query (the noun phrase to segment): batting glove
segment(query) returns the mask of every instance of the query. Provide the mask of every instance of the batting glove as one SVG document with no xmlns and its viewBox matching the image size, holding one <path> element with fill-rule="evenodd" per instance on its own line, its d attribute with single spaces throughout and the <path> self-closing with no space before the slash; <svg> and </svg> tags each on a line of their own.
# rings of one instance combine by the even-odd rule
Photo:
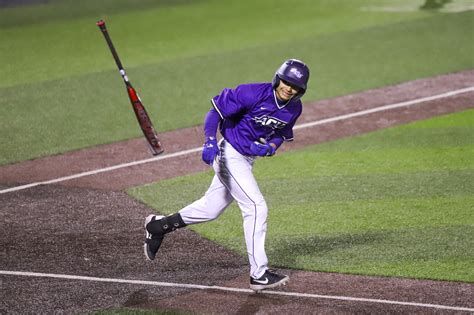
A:
<svg viewBox="0 0 474 315">
<path fill-rule="evenodd" d="M 267 143 L 265 144 L 260 143 L 256 141 L 252 143 L 251 142 L 250 149 L 253 155 L 260 156 L 271 156 L 275 154 L 276 148 Z"/>
<path fill-rule="evenodd" d="M 207 164 L 211 166 L 215 158 L 219 153 L 219 149 L 217 143 L 217 141 L 215 137 L 211 137 L 207 138 L 203 146 L 202 156 L 202 160 Z"/>
</svg>

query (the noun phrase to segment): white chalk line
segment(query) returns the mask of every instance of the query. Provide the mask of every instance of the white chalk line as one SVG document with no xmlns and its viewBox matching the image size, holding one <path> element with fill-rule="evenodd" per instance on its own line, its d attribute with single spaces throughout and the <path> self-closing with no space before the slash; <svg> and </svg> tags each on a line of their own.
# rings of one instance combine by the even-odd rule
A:
<svg viewBox="0 0 474 315">
<path fill-rule="evenodd" d="M 0 194 L 22 190 L 37 186 L 57 183 L 79 178 L 116 170 L 129 167 L 177 157 L 186 155 L 202 151 L 201 147 L 191 149 L 168 154 L 161 155 L 156 157 L 120 164 L 84 172 L 49 180 L 36 182 L 18 186 L 11 187 L 6 189 L 0 190 Z M 302 129 L 339 121 L 345 120 L 356 117 L 367 115 L 373 113 L 409 106 L 421 103 L 440 99 L 474 91 L 474 86 L 451 91 L 431 96 L 393 104 L 386 105 L 356 112 L 311 122 L 295 125 L 294 130 Z"/>
<path fill-rule="evenodd" d="M 215 290 L 238 293 L 244 293 L 251 294 L 255 293 L 253 290 L 240 288 L 217 286 L 211 286 L 194 284 L 162 282 L 156 281 L 136 280 L 109 278 L 83 276 L 45 273 L 0 270 L 0 274 L 11 276 L 38 277 L 71 280 L 129 284 L 168 287 L 187 289 Z M 455 306 L 451 306 L 435 304 L 397 301 L 393 300 L 362 298 L 343 296 L 325 295 L 304 293 L 280 291 L 264 290 L 264 294 L 296 297 L 301 298 L 337 300 L 355 302 L 373 303 L 397 305 L 418 307 L 439 309 L 461 311 L 474 312 L 474 308 Z"/>
<path fill-rule="evenodd" d="M 120 164 L 115 165 L 108 167 L 93 170 L 79 173 L 75 174 L 69 176 L 61 177 L 55 179 L 37 182 L 32 183 L 0 190 L 0 194 L 16 191 L 22 190 L 40 185 L 44 185 L 57 183 L 79 178 L 111 171 L 115 170 L 148 163 L 161 160 L 187 155 L 192 153 L 201 151 L 203 148 L 196 148 L 168 154 L 146 159 Z"/>
<path fill-rule="evenodd" d="M 474 91 L 474 86 L 471 87 L 455 90 L 444 93 L 422 98 L 412 100 L 373 108 L 352 113 L 329 118 L 317 121 L 310 122 L 296 125 L 293 129 L 299 129 L 306 128 L 329 123 L 366 115 L 378 112 L 385 111 L 402 107 L 406 107 L 417 104 L 440 99 Z"/>
</svg>

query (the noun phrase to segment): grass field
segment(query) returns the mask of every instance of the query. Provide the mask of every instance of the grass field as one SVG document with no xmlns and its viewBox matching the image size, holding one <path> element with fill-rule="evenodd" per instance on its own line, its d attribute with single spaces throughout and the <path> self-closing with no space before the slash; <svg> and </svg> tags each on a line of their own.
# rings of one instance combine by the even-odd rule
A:
<svg viewBox="0 0 474 315">
<path fill-rule="evenodd" d="M 80 1 L 64 0 L 41 5 L 0 9 L 0 57 L 2 61 L 0 83 L 0 165 L 7 164 L 141 136 L 115 64 L 94 22 L 104 17 L 131 80 L 140 93 L 158 130 L 163 131 L 201 124 L 211 98 L 222 89 L 243 82 L 271 80 L 275 70 L 285 58 L 296 57 L 307 62 L 312 70 L 311 85 L 303 101 L 317 100 L 430 76 L 474 68 L 474 11 L 456 12 L 468 5 L 466 1 L 454 0 L 442 10 L 418 10 L 425 1 L 389 0 L 380 5 L 380 1 L 300 0 L 292 2 L 291 11 L 287 1 L 151 0 Z M 474 110 L 320 145 L 258 161 L 255 172 L 271 210 L 269 220 L 268 253 L 274 266 L 312 270 L 464 281 L 473 282 L 474 234 L 473 140 Z M 131 189 L 130 194 L 164 212 L 173 212 L 200 196 L 207 188 L 213 173 L 207 172 Z M 193 228 L 206 237 L 244 254 L 240 212 L 234 205 L 220 220 Z"/>
<path fill-rule="evenodd" d="M 209 106 L 209 99 L 223 88 L 247 81 L 269 81 L 282 61 L 290 56 L 305 60 L 312 69 L 311 85 L 304 101 L 315 100 L 395 83 L 474 67 L 474 47 L 468 44 L 473 36 L 473 11 L 447 14 L 434 11 L 408 10 L 393 11 L 373 10 L 374 1 L 297 1 L 298 19 L 275 19 L 274 16 L 286 16 L 285 1 L 254 1 L 224 2 L 215 0 L 199 1 L 142 1 L 138 6 L 136 1 L 100 2 L 85 0 L 79 5 L 73 1 L 54 1 L 50 4 L 23 8 L 0 9 L 1 32 L 0 55 L 3 61 L 0 82 L 0 131 L 2 135 L 0 165 L 140 136 L 140 131 L 133 115 L 115 65 L 95 23 L 100 18 L 105 18 L 114 41 L 132 81 L 139 91 L 158 130 L 163 131 L 200 124 L 204 113 Z M 391 1 L 405 5 L 407 1 Z"/>
<path fill-rule="evenodd" d="M 254 171 L 270 208 L 267 252 L 272 263 L 280 267 L 322 271 L 474 282 L 474 226 L 474 140 L 471 136 L 474 132 L 474 109 L 463 112 L 324 144 L 258 161 Z M 131 189 L 129 193 L 163 213 L 174 212 L 201 196 L 207 188 L 213 174 L 208 172 Z M 202 235 L 245 256 L 240 210 L 234 204 L 216 221 L 191 227 Z"/>
</svg>

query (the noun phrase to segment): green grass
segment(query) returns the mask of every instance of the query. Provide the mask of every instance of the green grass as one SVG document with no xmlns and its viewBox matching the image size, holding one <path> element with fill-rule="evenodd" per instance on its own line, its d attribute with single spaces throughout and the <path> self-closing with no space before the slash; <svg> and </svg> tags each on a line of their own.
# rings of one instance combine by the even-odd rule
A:
<svg viewBox="0 0 474 315">
<path fill-rule="evenodd" d="M 107 1 L 100 5 L 90 1 L 77 8 L 74 17 L 64 18 L 60 13 L 68 10 L 68 6 L 60 6 L 58 11 L 53 10 L 57 4 L 33 7 L 40 13 L 34 18 L 17 8 L 0 10 L 0 20 L 17 21 L 1 24 L 0 57 L 4 60 L 0 82 L 0 151 L 0 165 L 141 136 L 115 65 L 95 23 L 98 18 L 106 17 L 110 32 L 131 79 L 138 90 L 159 132 L 200 124 L 209 105 L 209 99 L 223 88 L 243 82 L 270 80 L 279 64 L 288 57 L 297 57 L 306 61 L 312 69 L 310 88 L 304 100 L 315 100 L 395 83 L 474 67 L 472 40 L 474 12 L 443 14 L 427 12 L 376 12 L 360 10 L 374 1 L 298 1 L 298 19 L 274 19 L 284 13 L 283 6 L 268 0 L 255 2 L 248 0 L 238 2 L 206 1 L 180 1 L 175 5 L 168 1 L 158 3 L 146 1 L 129 12 L 124 10 L 133 5 L 122 0 L 123 10 Z M 253 10 L 247 9 L 251 2 Z"/>
<path fill-rule="evenodd" d="M 2 65 L 4 74 L 0 79 L 0 87 L 37 82 L 83 74 L 115 69 L 115 65 L 111 59 L 95 23 L 99 18 L 105 18 L 117 48 L 127 67 L 145 66 L 186 57 L 217 54 L 277 43 L 285 43 L 313 36 L 356 30 L 431 15 L 425 12 L 391 13 L 361 11 L 361 6 L 374 2 L 365 0 L 356 3 L 342 0 L 297 0 L 291 5 L 299 7 L 297 18 L 276 19 L 275 17 L 289 14 L 284 10 L 287 4 L 284 0 L 238 1 L 202 0 L 198 1 L 107 0 L 103 1 L 84 0 L 79 3 L 73 0 L 63 0 L 44 5 L 0 10 L 0 29 L 2 33 L 0 51 L 7 63 Z"/>
<path fill-rule="evenodd" d="M 255 168 L 255 174 L 269 206 L 269 226 L 266 251 L 273 266 L 320 271 L 474 282 L 474 158 L 474 109 L 462 112 L 319 145 L 257 161 Z M 162 213 L 173 213 L 202 195 L 210 183 L 212 171 L 179 178 L 128 190 L 130 194 L 149 204 Z M 205 237 L 222 244 L 244 256 L 245 251 L 240 210 L 234 204 L 216 221 L 191 227 Z"/>
</svg>

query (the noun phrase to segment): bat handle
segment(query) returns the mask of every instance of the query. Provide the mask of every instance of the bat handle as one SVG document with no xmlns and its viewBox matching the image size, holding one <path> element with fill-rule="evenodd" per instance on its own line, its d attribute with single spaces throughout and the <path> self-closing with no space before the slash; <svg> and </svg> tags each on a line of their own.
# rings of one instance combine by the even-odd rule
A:
<svg viewBox="0 0 474 315">
<path fill-rule="evenodd" d="M 108 33 L 105 22 L 104 20 L 100 20 L 96 22 L 96 24 L 100 29 L 107 43 L 115 61 L 117 66 L 122 74 L 123 68 L 122 64 L 113 44 L 109 34 Z M 125 81 L 125 78 L 123 74 L 122 78 L 123 76 Z"/>
<path fill-rule="evenodd" d="M 106 21 L 100 20 L 96 22 L 96 24 L 101 30 L 105 30 L 106 29 L 105 22 Z"/>
<path fill-rule="evenodd" d="M 127 87 L 131 87 L 131 83 L 129 81 L 128 76 L 127 76 L 125 71 L 124 69 L 120 69 L 119 71 Z"/>
</svg>

